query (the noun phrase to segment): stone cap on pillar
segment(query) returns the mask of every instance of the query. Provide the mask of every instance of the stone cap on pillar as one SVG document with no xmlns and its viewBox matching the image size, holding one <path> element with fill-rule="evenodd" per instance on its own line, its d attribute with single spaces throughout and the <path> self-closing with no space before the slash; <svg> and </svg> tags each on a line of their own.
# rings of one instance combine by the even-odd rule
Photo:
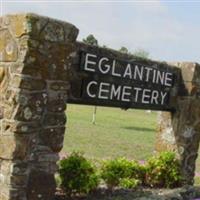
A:
<svg viewBox="0 0 200 200">
<path fill-rule="evenodd" d="M 76 40 L 79 30 L 73 25 L 69 23 L 59 20 L 53 19 L 35 14 L 31 13 L 27 13 L 23 14 L 7 15 L 0 18 L 0 62 L 15 62 L 18 57 L 19 51 L 21 51 L 20 47 L 17 44 L 17 40 L 25 36 L 27 36 L 32 39 L 60 43 L 64 43 L 73 42 Z"/>
<path fill-rule="evenodd" d="M 179 88 L 179 95 L 182 96 L 188 96 L 186 97 L 195 96 L 200 96 L 200 64 L 199 64 L 195 62 L 168 62 L 168 64 L 181 68 L 181 82 Z"/>
<path fill-rule="evenodd" d="M 22 13 L 24 14 L 7 15 L 0 18 L 0 28 L 4 28 L 7 26 L 9 26 L 11 30 L 13 36 L 18 37 L 16 38 L 26 35 L 36 36 L 38 40 L 38 37 L 43 40 L 46 40 L 54 42 L 60 42 L 75 41 L 79 31 L 75 26 L 71 24 L 64 21 L 53 19 L 48 17 L 42 16 L 32 13 Z"/>
</svg>

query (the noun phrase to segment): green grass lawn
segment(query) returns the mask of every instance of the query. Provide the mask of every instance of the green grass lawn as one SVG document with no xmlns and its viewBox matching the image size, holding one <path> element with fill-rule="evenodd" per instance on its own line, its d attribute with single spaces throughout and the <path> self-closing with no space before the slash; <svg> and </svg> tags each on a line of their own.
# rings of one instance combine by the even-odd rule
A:
<svg viewBox="0 0 200 200">
<path fill-rule="evenodd" d="M 155 136 L 157 122 L 157 112 L 146 113 L 146 111 L 140 110 L 136 110 L 132 109 L 125 111 L 121 109 L 117 108 L 113 108 L 97 107 L 96 125 L 91 124 L 94 106 L 68 105 L 67 110 L 67 129 L 65 137 L 63 152 L 68 154 L 73 151 L 80 151 L 84 152 L 87 157 L 92 158 L 96 160 L 101 159 L 111 158 L 120 156 L 124 156 L 128 158 L 140 160 L 144 160 L 153 154 L 154 150 Z M 197 165 L 197 171 L 200 172 L 200 158 L 198 158 Z"/>
<path fill-rule="evenodd" d="M 124 111 L 124 110 L 113 108 L 98 107 L 97 110 L 96 125 L 91 124 L 93 109 L 95 107 L 89 106 L 68 105 L 68 115 L 67 132 L 66 132 L 64 149 L 66 152 L 70 152 L 73 150 L 77 150 L 84 151 L 86 155 L 90 157 L 101 158 L 105 158 L 121 156 L 125 156 L 129 158 L 144 159 L 148 157 L 153 151 L 155 130 L 156 126 L 156 113 L 146 114 L 145 111 L 133 110 Z"/>
</svg>

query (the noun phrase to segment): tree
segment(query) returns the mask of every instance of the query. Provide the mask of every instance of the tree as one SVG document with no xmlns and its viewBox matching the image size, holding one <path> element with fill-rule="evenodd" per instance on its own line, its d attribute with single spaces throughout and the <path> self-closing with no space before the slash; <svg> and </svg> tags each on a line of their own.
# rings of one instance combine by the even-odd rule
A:
<svg viewBox="0 0 200 200">
<path fill-rule="evenodd" d="M 103 45 L 102 48 L 108 48 L 108 46 L 107 45 Z"/>
<path fill-rule="evenodd" d="M 123 46 L 118 50 L 120 53 L 128 54 L 132 56 L 138 57 L 139 58 L 148 59 L 149 57 L 149 52 L 141 48 L 136 49 L 132 54 L 128 49 L 129 48 L 127 48 Z"/>
<path fill-rule="evenodd" d="M 127 48 L 123 46 L 119 49 L 119 52 L 126 54 L 130 53 L 129 52 Z"/>
<path fill-rule="evenodd" d="M 93 36 L 95 35 L 91 34 L 89 35 L 84 39 L 83 40 L 84 43 L 91 45 L 98 46 L 98 40 Z"/>
<path fill-rule="evenodd" d="M 139 48 L 135 50 L 133 54 L 135 56 L 141 58 L 148 59 L 149 57 L 149 52 L 141 48 Z"/>
</svg>

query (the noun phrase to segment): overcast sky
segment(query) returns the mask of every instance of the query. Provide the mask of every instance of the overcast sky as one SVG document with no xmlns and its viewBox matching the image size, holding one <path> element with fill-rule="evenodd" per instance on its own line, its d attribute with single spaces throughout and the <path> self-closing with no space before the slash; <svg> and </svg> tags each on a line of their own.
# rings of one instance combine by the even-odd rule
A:
<svg viewBox="0 0 200 200">
<path fill-rule="evenodd" d="M 152 59 L 170 61 L 193 61 L 200 62 L 200 1 L 148 1 L 63 1 L 50 1 L 28 0 L 24 1 L 12 0 L 1 0 L 1 14 L 25 12 L 32 12 L 67 21 L 78 27 L 80 31 L 78 39 L 80 40 L 90 34 L 94 34 L 98 41 L 102 45 L 106 45 L 117 50 L 122 46 L 126 46 L 130 51 L 134 51 L 135 49 L 142 48 L 148 51 Z"/>
</svg>

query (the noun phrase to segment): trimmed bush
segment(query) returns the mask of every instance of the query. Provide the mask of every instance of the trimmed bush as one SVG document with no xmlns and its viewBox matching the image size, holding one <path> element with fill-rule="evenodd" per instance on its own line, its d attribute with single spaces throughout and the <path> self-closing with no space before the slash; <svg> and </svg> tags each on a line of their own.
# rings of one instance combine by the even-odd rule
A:
<svg viewBox="0 0 200 200">
<path fill-rule="evenodd" d="M 82 153 L 78 152 L 73 152 L 69 157 L 64 159 L 60 161 L 59 171 L 61 182 L 61 187 L 64 189 L 68 196 L 70 196 L 74 194 L 86 194 L 90 192 L 95 189 L 98 186 L 99 182 L 99 178 L 98 176 L 95 168 L 90 161 L 85 158 Z"/>
<path fill-rule="evenodd" d="M 162 153 L 149 159 L 146 166 L 146 184 L 151 187 L 156 187 L 173 188 L 178 187 L 182 185 L 182 180 L 180 164 L 178 159 L 176 159 L 175 154 L 176 153 L 170 152 L 162 152 Z"/>
<path fill-rule="evenodd" d="M 112 188 L 120 185 L 120 181 L 123 179 L 126 179 L 125 181 L 130 183 L 132 181 L 129 179 L 136 179 L 140 177 L 139 170 L 139 165 L 138 163 L 134 161 L 130 161 L 124 158 L 116 158 L 116 159 L 105 161 L 102 166 L 101 171 L 101 176 L 109 188 Z M 125 185 L 123 181 L 122 185 Z M 127 180 L 128 177 L 129 181 Z"/>
</svg>

